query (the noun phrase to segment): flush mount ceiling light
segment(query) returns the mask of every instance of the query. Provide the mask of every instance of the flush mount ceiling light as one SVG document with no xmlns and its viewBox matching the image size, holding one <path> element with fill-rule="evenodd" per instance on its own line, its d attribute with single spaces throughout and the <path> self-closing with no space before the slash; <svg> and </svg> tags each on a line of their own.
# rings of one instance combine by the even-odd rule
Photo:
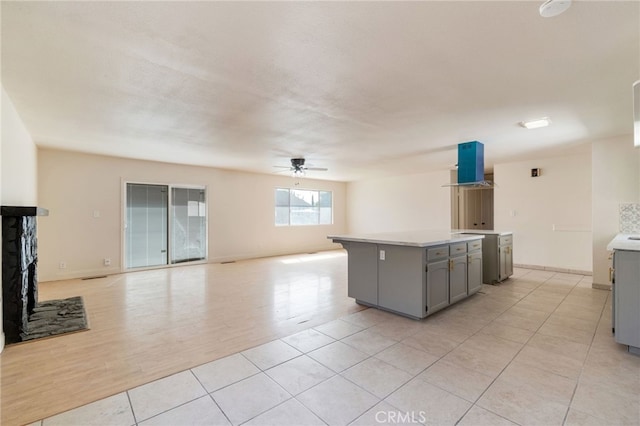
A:
<svg viewBox="0 0 640 426">
<path fill-rule="evenodd" d="M 539 12 L 542 17 L 553 17 L 558 15 L 562 13 L 568 9 L 571 4 L 571 0 L 548 0 L 539 7 Z"/>
<path fill-rule="evenodd" d="M 520 122 L 519 124 L 523 127 L 527 129 L 534 129 L 544 127 L 546 127 L 550 125 L 551 121 L 548 117 L 543 117 L 543 118 L 527 121 Z"/>
</svg>

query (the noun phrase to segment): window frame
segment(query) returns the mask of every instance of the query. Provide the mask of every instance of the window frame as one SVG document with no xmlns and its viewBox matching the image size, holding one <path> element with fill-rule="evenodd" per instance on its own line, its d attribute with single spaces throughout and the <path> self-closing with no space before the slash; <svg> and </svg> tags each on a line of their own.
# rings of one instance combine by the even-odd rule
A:
<svg viewBox="0 0 640 426">
<path fill-rule="evenodd" d="M 334 225 L 334 214 L 333 191 L 329 190 L 300 188 L 288 188 L 279 186 L 274 188 L 274 226 L 278 228 L 291 227 L 322 226 Z M 292 191 L 301 191 L 315 193 L 318 201 L 315 207 L 311 206 L 317 210 L 316 223 L 305 223 L 301 224 L 297 223 L 292 223 L 292 214 L 291 203 Z M 320 203 L 321 193 L 325 193 L 330 194 L 331 206 L 330 204 L 331 214 L 330 223 L 321 223 L 321 216 L 322 216 Z M 288 212 L 287 217 L 287 223 L 278 223 L 278 208 L 286 207 Z M 278 204 L 278 191 L 286 191 L 288 195 L 287 199 L 288 201 L 286 206 Z"/>
</svg>

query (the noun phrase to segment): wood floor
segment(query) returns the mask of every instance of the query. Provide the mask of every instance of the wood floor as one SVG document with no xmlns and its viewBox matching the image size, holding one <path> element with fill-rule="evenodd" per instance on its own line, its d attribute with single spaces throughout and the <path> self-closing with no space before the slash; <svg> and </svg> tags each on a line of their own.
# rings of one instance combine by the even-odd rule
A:
<svg viewBox="0 0 640 426">
<path fill-rule="evenodd" d="M 0 356 L 1 404 L 1 425 L 26 424 L 166 376 L 293 333 L 363 309 L 347 296 L 346 275 L 346 252 L 338 250 L 318 253 L 251 260 L 228 264 L 198 265 L 128 273 L 92 280 L 74 280 L 39 283 L 39 299 L 44 300 L 80 296 L 84 298 L 91 330 L 43 340 L 7 346 Z"/>
</svg>

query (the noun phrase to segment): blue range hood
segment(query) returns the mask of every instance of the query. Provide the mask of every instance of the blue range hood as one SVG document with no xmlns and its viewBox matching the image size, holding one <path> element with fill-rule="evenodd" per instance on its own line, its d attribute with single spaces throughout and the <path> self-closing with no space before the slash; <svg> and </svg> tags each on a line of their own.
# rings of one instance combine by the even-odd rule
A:
<svg viewBox="0 0 640 426">
<path fill-rule="evenodd" d="M 480 142 L 476 141 L 472 141 L 458 144 L 458 184 L 469 184 L 484 181 L 484 145 Z"/>
</svg>

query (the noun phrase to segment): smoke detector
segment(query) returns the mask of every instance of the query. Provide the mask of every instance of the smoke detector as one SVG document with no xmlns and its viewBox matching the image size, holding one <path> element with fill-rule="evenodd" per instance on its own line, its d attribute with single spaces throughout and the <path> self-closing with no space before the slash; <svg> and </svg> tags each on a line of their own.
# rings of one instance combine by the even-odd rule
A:
<svg viewBox="0 0 640 426">
<path fill-rule="evenodd" d="M 568 9 L 571 5 L 571 0 L 548 0 L 539 7 L 539 12 L 542 17 L 553 17 L 558 15 L 562 13 Z"/>
</svg>

